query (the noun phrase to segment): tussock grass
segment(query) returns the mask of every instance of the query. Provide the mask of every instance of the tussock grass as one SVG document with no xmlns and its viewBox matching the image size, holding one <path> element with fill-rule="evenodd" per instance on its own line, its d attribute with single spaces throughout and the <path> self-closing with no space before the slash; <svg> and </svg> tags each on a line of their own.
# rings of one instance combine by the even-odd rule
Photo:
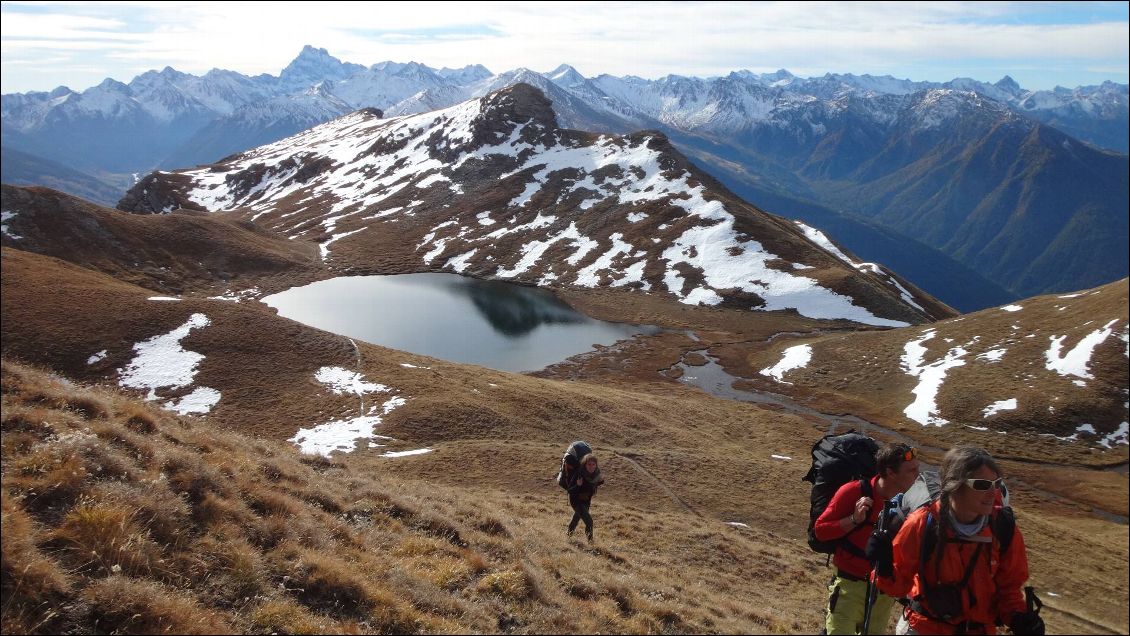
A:
<svg viewBox="0 0 1130 636">
<path fill-rule="evenodd" d="M 232 631 L 255 633 L 355 633 L 535 631 L 632 632 L 739 630 L 740 623 L 720 622 L 693 608 L 651 566 L 620 555 L 615 548 L 565 541 L 559 507 L 539 499 L 517 500 L 502 493 L 434 486 L 326 458 L 300 455 L 290 445 L 251 439 L 162 412 L 111 391 L 77 386 L 37 369 L 7 362 L 3 366 L 3 624 L 5 633 L 48 633 L 60 630 L 123 633 L 201 633 Z"/>
<path fill-rule="evenodd" d="M 233 629 L 222 617 L 197 603 L 190 595 L 152 581 L 139 580 L 118 576 L 93 583 L 81 595 L 88 605 L 90 625 L 95 631 L 129 634 L 179 633 L 184 634 L 212 634 L 229 632 Z"/>
<path fill-rule="evenodd" d="M 2 626 L 5 633 L 105 632 L 383 633 L 458 632 L 577 633 L 803 633 L 818 630 L 828 570 L 801 542 L 805 493 L 794 475 L 777 463 L 742 463 L 741 457 L 717 466 L 690 454 L 636 456 L 643 470 L 656 472 L 702 514 L 685 508 L 648 482 L 649 476 L 614 455 L 606 455 L 605 469 L 616 479 L 594 504 L 597 543 L 564 536 L 570 512 L 559 489 L 550 482 L 526 485 L 521 475 L 559 461 L 558 450 L 529 443 L 493 444 L 489 471 L 462 458 L 483 452 L 468 442 L 455 454 L 443 448 L 410 464 L 363 456 L 337 459 L 300 455 L 288 444 L 256 439 L 154 409 L 115 392 L 69 384 L 44 371 L 5 362 L 0 370 L 3 436 Z M 1083 560 L 1093 572 L 1125 553 L 1125 529 L 1093 522 L 1084 546 L 1060 542 L 1062 524 L 1080 521 L 1024 509 L 1025 542 L 1037 547 L 1033 571 L 1052 572 L 1056 563 Z M 771 500 L 763 491 L 756 507 L 740 505 L 748 489 L 729 495 L 735 483 L 786 494 Z M 72 392 L 105 406 L 104 412 L 70 407 Z M 750 522 L 749 530 L 727 526 L 718 517 Z"/>
</svg>

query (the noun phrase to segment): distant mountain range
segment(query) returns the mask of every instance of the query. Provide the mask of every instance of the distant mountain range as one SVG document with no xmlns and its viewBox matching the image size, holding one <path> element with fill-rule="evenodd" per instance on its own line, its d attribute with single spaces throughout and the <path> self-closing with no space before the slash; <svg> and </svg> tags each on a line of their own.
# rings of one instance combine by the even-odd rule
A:
<svg viewBox="0 0 1130 636">
<path fill-rule="evenodd" d="M 139 75 L 128 85 L 109 80 L 80 94 L 62 87 L 51 92 L 2 96 L 3 145 L 83 170 L 138 172 L 204 163 L 285 137 L 358 108 L 372 107 L 391 117 L 443 108 L 521 82 L 539 88 L 551 102 L 561 127 L 615 134 L 654 128 L 738 194 L 774 212 L 824 228 L 841 227 L 836 240 L 866 260 L 883 261 L 899 272 L 922 272 L 915 281 L 957 309 L 972 310 L 1020 296 L 1094 286 L 1127 275 L 1127 157 L 1127 86 L 1118 84 L 1027 92 L 1007 77 L 994 84 L 959 78 L 943 84 L 848 74 L 799 79 L 786 71 L 764 74 L 741 71 L 710 79 L 669 76 L 656 80 L 605 75 L 587 79 L 565 64 L 544 75 L 522 68 L 495 75 L 481 66 L 435 70 L 421 64 L 384 62 L 367 67 L 342 62 L 321 49 L 308 47 L 278 75 L 246 76 L 216 69 L 199 78 L 168 68 Z"/>
</svg>

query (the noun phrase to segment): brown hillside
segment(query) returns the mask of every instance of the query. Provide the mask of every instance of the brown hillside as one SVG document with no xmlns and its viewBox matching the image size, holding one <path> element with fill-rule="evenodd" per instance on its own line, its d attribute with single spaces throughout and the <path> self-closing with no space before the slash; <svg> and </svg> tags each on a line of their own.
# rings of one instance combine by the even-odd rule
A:
<svg viewBox="0 0 1130 636">
<path fill-rule="evenodd" d="M 922 327 L 839 336 L 783 338 L 737 359 L 733 350 L 725 361 L 734 361 L 754 385 L 780 392 L 813 397 L 820 403 L 856 413 L 908 433 L 926 435 L 946 443 L 963 440 L 995 447 L 999 453 L 1024 456 L 1039 454 L 1032 446 L 1088 464 L 1108 464 L 1126 460 L 1126 444 L 1114 442 L 1127 419 L 1125 391 L 1130 382 L 1127 360 L 1128 286 L 1125 279 L 1092 290 L 1027 299 L 1005 308 L 994 308 Z M 926 348 L 923 363 L 935 363 L 949 355 L 965 364 L 948 369 L 937 395 L 937 417 L 950 421 L 950 425 L 924 427 L 902 412 L 916 399 L 912 391 L 919 381 L 904 370 L 908 343 L 916 341 Z M 775 365 L 784 349 L 802 343 L 812 345 L 812 360 L 806 367 L 787 372 L 786 384 L 768 379 L 754 371 Z M 1080 360 L 1088 359 L 1084 377 L 1047 368 L 1054 341 L 1062 341 L 1057 357 L 1062 358 L 1087 338 L 1104 338 L 1088 357 L 1080 351 Z M 987 405 L 1015 398 L 1017 408 L 985 416 Z M 1037 436 L 1048 433 L 1065 437 L 1078 433 L 1076 443 Z M 1083 424 L 1090 424 L 1095 432 L 1076 430 Z"/>
<path fill-rule="evenodd" d="M 199 633 L 574 632 L 715 632 L 806 631 L 813 622 L 803 611 L 773 606 L 770 599 L 802 578 L 808 581 L 813 603 L 822 575 L 812 559 L 798 561 L 791 547 L 767 545 L 754 535 L 693 515 L 626 505 L 608 505 L 601 515 L 601 540 L 595 548 L 564 537 L 560 497 L 546 488 L 515 495 L 480 484 L 470 488 L 435 485 L 398 476 L 387 459 L 377 468 L 300 456 L 289 446 L 245 437 L 155 411 L 109 391 L 79 387 L 44 372 L 5 362 L 3 369 L 3 632 L 10 633 L 106 632 L 113 633 Z"/>
<path fill-rule="evenodd" d="M 3 245 L 58 258 L 164 293 L 177 294 L 194 289 L 207 289 L 219 294 L 231 288 L 243 289 L 242 280 L 253 276 L 259 285 L 268 276 L 286 280 L 302 278 L 322 269 L 315 247 L 303 242 L 289 241 L 250 222 L 184 211 L 158 217 L 130 214 L 96 205 L 48 188 L 2 185 L 0 190 L 4 210 L 15 214 L 5 225 L 20 239 L 2 236 Z"/>
<path fill-rule="evenodd" d="M 4 390 L 5 510 L 5 562 L 35 575 L 5 609 L 5 631 L 83 629 L 97 619 L 124 631 L 189 630 L 183 614 L 207 617 L 208 629 L 276 630 L 287 621 L 314 630 L 475 631 L 634 631 L 813 632 L 819 624 L 827 569 L 803 542 L 808 496 L 802 477 L 809 447 L 826 429 L 826 422 L 708 396 L 670 383 L 592 383 L 545 380 L 434 360 L 348 340 L 286 321 L 259 305 L 196 299 L 149 301 L 150 292 L 45 256 L 3 249 L 3 355 L 36 360 L 78 378 L 114 382 L 137 341 L 170 331 L 193 313 L 205 313 L 213 322 L 183 339 L 185 348 L 205 355 L 194 383 L 219 388 L 224 395 L 204 424 L 138 407 L 99 390 L 68 388 L 25 368 L 5 374 L 37 388 Z M 1077 502 L 1050 499 L 1021 465 L 1008 463 L 1016 505 L 1032 552 L 1033 583 L 1060 596 L 1050 600 L 1049 625 L 1061 631 L 1125 631 L 1127 525 L 1092 516 Z M 300 461 L 290 445 L 275 445 L 302 427 L 357 413 L 356 396 L 335 396 L 311 378 L 323 364 L 353 369 L 408 398 L 376 431 L 397 439 L 334 459 Z M 568 510 L 551 477 L 565 444 L 579 436 L 595 444 L 610 479 L 594 506 L 599 544 L 592 550 L 562 537 Z M 92 515 L 155 489 L 152 497 L 177 500 L 191 540 L 175 538 L 142 511 L 110 522 L 108 538 L 131 539 L 139 554 L 97 554 L 110 573 L 77 559 Z M 1082 471 L 1071 475 L 1079 492 L 1117 492 L 1125 509 L 1125 478 L 1113 473 Z M 55 433 L 56 428 L 125 441 L 82 447 L 84 437 Z M 381 458 L 388 449 L 433 448 L 425 456 Z M 84 476 L 81 483 L 56 478 L 54 459 Z M 48 617 L 43 599 L 61 599 L 67 613 Z M 157 436 L 146 423 L 127 423 L 136 408 L 156 422 Z M 214 425 L 267 439 L 252 441 L 213 429 Z M 89 354 L 107 348 L 106 360 L 88 366 Z M 452 529 L 467 546 L 451 544 Z M 52 423 L 49 431 L 27 421 Z"/>
</svg>

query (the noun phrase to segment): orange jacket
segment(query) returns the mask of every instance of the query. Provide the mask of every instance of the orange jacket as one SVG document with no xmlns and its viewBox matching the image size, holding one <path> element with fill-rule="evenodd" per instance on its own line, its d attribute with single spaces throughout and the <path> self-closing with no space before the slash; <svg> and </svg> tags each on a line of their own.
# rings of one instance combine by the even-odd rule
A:
<svg viewBox="0 0 1130 636">
<path fill-rule="evenodd" d="M 1002 555 L 996 538 L 982 550 L 965 590 L 961 593 L 963 613 L 954 623 L 965 621 L 982 624 L 986 634 L 995 634 L 995 623 L 1009 624 L 1014 613 L 1027 611 L 1022 588 L 1029 574 L 1024 540 L 1018 527 L 1007 551 Z M 929 531 L 936 532 L 936 524 L 941 522 L 938 512 L 939 502 L 933 502 L 928 506 L 913 512 L 906 520 L 893 541 L 894 579 L 879 578 L 879 589 L 893 597 L 906 597 L 917 600 L 930 609 L 923 597 L 924 591 L 923 578 L 931 585 L 960 583 L 978 544 L 971 542 L 948 541 L 934 549 L 944 549 L 940 564 L 936 566 L 937 553 L 931 554 L 923 569 L 920 554 L 923 544 L 923 533 L 926 529 L 928 512 L 934 517 Z M 919 634 L 953 634 L 956 626 L 931 619 L 908 608 L 907 615 L 911 627 Z M 991 537 L 993 532 L 987 523 L 979 535 Z M 947 522 L 945 535 L 951 539 L 956 535 Z M 976 604 L 970 607 L 970 592 Z"/>
<path fill-rule="evenodd" d="M 846 533 L 840 525 L 840 520 L 854 513 L 856 503 L 862 495 L 862 489 L 859 480 L 853 480 L 844 484 L 838 489 L 827 507 L 814 523 L 813 531 L 817 539 L 824 541 L 844 539 L 834 552 L 833 562 L 838 569 L 857 578 L 869 578 L 872 565 L 862 556 L 883 507 L 883 501 L 872 505 L 865 521 L 854 529 Z M 878 476 L 871 478 L 872 499 L 878 487 Z"/>
</svg>

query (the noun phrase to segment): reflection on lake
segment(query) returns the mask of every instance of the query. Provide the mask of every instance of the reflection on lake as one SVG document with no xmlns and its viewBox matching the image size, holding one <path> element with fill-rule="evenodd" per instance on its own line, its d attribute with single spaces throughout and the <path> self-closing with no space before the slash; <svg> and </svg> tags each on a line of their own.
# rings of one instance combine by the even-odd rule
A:
<svg viewBox="0 0 1130 636">
<path fill-rule="evenodd" d="M 597 321 L 577 312 L 545 290 L 496 281 L 484 281 L 451 274 L 426 274 L 344 277 L 316 282 L 263 298 L 262 302 L 278 310 L 280 315 L 308 325 L 387 347 L 459 362 L 475 364 L 507 371 L 533 371 L 591 349 L 593 344 L 608 344 L 641 333 L 656 333 L 659 328 Z"/>
</svg>

